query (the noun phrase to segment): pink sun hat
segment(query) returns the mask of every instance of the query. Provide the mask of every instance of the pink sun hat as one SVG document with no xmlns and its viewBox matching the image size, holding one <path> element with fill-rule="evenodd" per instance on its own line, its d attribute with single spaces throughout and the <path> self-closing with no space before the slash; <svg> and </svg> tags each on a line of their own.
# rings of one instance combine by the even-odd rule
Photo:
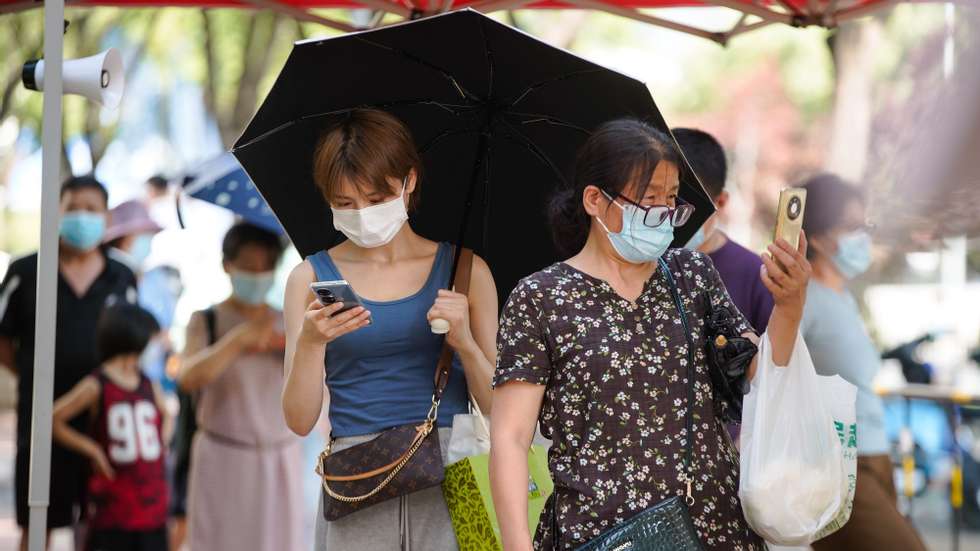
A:
<svg viewBox="0 0 980 551">
<path fill-rule="evenodd" d="M 150 218 L 148 210 L 140 201 L 131 200 L 122 203 L 110 210 L 110 224 L 105 233 L 103 241 L 109 242 L 121 237 L 129 235 L 146 233 L 153 234 L 160 232 L 162 228 Z"/>
</svg>

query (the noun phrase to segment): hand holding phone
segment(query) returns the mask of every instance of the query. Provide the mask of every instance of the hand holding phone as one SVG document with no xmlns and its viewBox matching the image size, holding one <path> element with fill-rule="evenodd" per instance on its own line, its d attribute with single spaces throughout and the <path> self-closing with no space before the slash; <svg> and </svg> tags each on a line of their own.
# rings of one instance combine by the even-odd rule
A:
<svg viewBox="0 0 980 551">
<path fill-rule="evenodd" d="M 370 313 L 362 304 L 347 281 L 341 280 L 310 283 L 310 289 L 317 299 L 309 304 L 304 319 L 300 339 L 319 344 L 326 344 L 342 336 L 371 324 Z"/>
<path fill-rule="evenodd" d="M 323 306 L 331 306 L 337 303 L 344 304 L 337 312 L 337 314 L 345 312 L 359 306 L 364 307 L 359 298 L 346 280 L 336 280 L 332 281 L 325 281 L 313 282 L 310 286 L 311 290 Z"/>
<path fill-rule="evenodd" d="M 787 241 L 794 250 L 799 249 L 799 239 L 803 224 L 807 190 L 800 188 L 787 188 L 780 192 L 775 229 L 774 228 L 773 244 L 781 238 Z"/>
</svg>

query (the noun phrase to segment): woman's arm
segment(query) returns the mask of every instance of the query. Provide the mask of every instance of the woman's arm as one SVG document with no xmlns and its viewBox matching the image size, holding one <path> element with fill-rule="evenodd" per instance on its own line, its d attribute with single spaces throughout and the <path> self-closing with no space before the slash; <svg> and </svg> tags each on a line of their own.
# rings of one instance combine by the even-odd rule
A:
<svg viewBox="0 0 980 551">
<path fill-rule="evenodd" d="M 450 330 L 446 337 L 448 343 L 458 354 L 462 363 L 469 391 L 485 414 L 492 410 L 491 395 L 491 381 L 496 361 L 496 346 L 498 297 L 491 272 L 483 259 L 474 255 L 470 288 L 468 296 L 453 292 L 442 290 L 428 315 L 430 321 L 437 318 L 446 319 L 450 324 Z"/>
<path fill-rule="evenodd" d="M 784 366 L 788 364 L 795 346 L 806 298 L 807 285 L 812 271 L 809 263 L 806 258 L 807 242 L 805 234 L 801 232 L 799 246 L 795 251 L 783 238 L 768 247 L 769 255 L 762 255 L 763 265 L 760 276 L 764 284 L 773 296 L 775 304 L 767 327 L 767 331 L 772 348 L 773 361 L 778 366 Z M 759 360 L 756 356 L 749 367 L 749 378 L 753 377 Z"/>
<path fill-rule="evenodd" d="M 315 298 L 309 288 L 315 277 L 314 269 L 305 260 L 293 269 L 287 281 L 284 299 L 284 319 L 286 335 L 286 343 L 284 364 L 285 378 L 282 394 L 282 407 L 287 426 L 296 434 L 305 436 L 313 429 L 319 417 L 323 403 L 326 346 L 329 342 L 343 335 L 363 327 L 369 323 L 370 312 L 360 307 L 335 315 L 344 304 L 338 303 L 326 308 Z"/>
<path fill-rule="evenodd" d="M 167 408 L 163 393 L 158 383 L 154 382 L 152 385 L 155 404 L 161 416 L 161 436 L 160 434 L 161 443 L 168 448 L 173 435 L 173 419 Z"/>
<path fill-rule="evenodd" d="M 528 551 L 532 549 L 531 532 L 528 522 L 527 497 L 528 479 L 527 455 L 532 441 L 546 386 L 513 380 L 496 388 L 493 392 L 494 407 L 491 416 L 491 447 L 489 469 L 492 494 L 502 538 L 504 551 Z"/>
<path fill-rule="evenodd" d="M 244 350 L 247 344 L 255 339 L 255 334 L 261 331 L 271 330 L 273 321 L 271 314 L 259 320 L 240 324 L 224 335 L 213 344 L 208 344 L 208 335 L 204 313 L 198 312 L 191 316 L 186 332 L 185 347 L 182 356 L 181 368 L 177 381 L 183 391 L 192 392 L 209 385 L 228 369 Z"/>
<path fill-rule="evenodd" d="M 86 376 L 66 394 L 60 398 L 54 403 L 52 415 L 52 435 L 54 440 L 65 447 L 89 458 L 99 473 L 107 477 L 112 478 L 114 474 L 107 457 L 99 444 L 92 438 L 76 430 L 68 422 L 82 412 L 95 404 L 99 397 L 101 390 L 101 385 L 95 377 Z"/>
</svg>

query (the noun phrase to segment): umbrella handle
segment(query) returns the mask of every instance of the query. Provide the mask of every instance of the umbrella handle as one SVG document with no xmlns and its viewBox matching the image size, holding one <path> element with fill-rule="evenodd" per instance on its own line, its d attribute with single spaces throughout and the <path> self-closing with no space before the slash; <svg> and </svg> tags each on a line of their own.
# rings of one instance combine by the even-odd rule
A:
<svg viewBox="0 0 980 551">
<path fill-rule="evenodd" d="M 444 319 L 440 318 L 436 318 L 430 321 L 430 326 L 432 333 L 437 334 L 444 334 L 448 333 L 450 329 L 450 325 L 448 321 Z"/>
</svg>

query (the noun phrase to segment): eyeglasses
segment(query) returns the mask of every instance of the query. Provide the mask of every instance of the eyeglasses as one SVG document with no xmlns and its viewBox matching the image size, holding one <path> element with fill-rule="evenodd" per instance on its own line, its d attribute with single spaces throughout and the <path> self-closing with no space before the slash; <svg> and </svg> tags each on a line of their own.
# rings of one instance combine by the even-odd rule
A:
<svg viewBox="0 0 980 551">
<path fill-rule="evenodd" d="M 695 206 L 678 197 L 676 201 L 676 206 L 672 207 L 665 205 L 656 205 L 644 206 L 620 194 L 616 194 L 618 198 L 634 206 L 638 209 L 644 212 L 644 225 L 654 228 L 660 226 L 665 222 L 669 220 L 671 225 L 676 228 L 684 225 L 690 218 L 695 210 Z M 614 199 L 607 194 L 606 195 L 611 201 Z"/>
</svg>

